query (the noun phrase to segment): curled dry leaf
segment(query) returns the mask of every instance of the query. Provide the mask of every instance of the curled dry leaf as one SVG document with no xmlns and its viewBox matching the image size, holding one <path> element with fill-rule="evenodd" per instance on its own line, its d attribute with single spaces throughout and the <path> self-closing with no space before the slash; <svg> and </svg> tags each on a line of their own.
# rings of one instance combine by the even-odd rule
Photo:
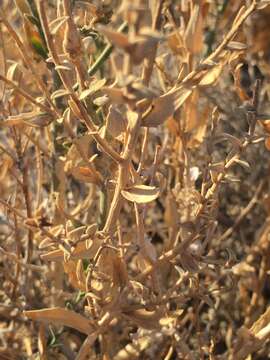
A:
<svg viewBox="0 0 270 360">
<path fill-rule="evenodd" d="M 7 73 L 7 79 L 8 79 L 15 82 L 19 80 L 19 78 L 22 68 L 17 62 L 16 62 L 9 66 Z"/>
<path fill-rule="evenodd" d="M 94 330 L 88 319 L 87 319 L 81 315 L 69 310 L 58 307 L 53 308 L 45 309 L 38 310 L 24 311 L 24 315 L 29 318 L 36 321 L 41 321 L 47 323 L 51 323 L 56 325 L 60 325 L 70 327 L 75 329 L 82 333 L 89 334 Z"/>
<path fill-rule="evenodd" d="M 122 190 L 121 193 L 124 198 L 132 202 L 134 202 L 138 204 L 142 204 L 150 202 L 156 199 L 159 195 L 159 189 L 155 187 L 151 186 L 143 185 L 135 185 L 131 188 L 126 190 Z"/>
</svg>

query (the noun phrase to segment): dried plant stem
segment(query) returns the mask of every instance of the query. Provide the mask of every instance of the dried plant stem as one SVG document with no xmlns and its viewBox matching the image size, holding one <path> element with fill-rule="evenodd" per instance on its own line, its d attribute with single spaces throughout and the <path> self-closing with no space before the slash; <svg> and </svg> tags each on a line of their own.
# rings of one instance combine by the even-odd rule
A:
<svg viewBox="0 0 270 360">
<path fill-rule="evenodd" d="M 12 153 L 8 150 L 1 144 L 0 145 L 0 149 L 12 159 L 14 163 L 16 163 L 16 159 Z"/>
<path fill-rule="evenodd" d="M 110 147 L 106 140 L 103 139 L 97 132 L 96 126 L 91 119 L 88 114 L 83 104 L 82 104 L 73 90 L 67 75 L 63 69 L 59 68 L 57 70 L 64 86 L 69 91 L 69 95 L 77 107 L 78 113 L 79 117 L 86 125 L 95 140 L 101 147 L 105 153 L 118 163 L 122 161 L 122 159 L 116 151 Z M 55 48 L 52 36 L 49 30 L 48 22 L 45 9 L 45 1 L 39 0 L 38 5 L 41 21 L 47 44 L 48 47 L 55 64 L 57 66 L 61 65 L 61 62 Z"/>
<path fill-rule="evenodd" d="M 36 208 L 38 208 L 42 201 L 42 181 L 44 172 L 43 161 L 42 163 L 42 158 L 39 147 L 37 146 L 35 146 L 36 152 L 36 162 L 37 176 L 37 180 L 36 199 Z"/>
<path fill-rule="evenodd" d="M 16 148 L 18 160 L 18 167 L 21 173 L 22 177 L 22 190 L 24 197 L 26 209 L 27 216 L 28 218 L 32 218 L 31 200 L 30 195 L 29 187 L 28 172 L 28 166 L 25 161 L 23 157 L 21 142 L 21 137 L 17 135 L 15 130 L 14 132 L 16 144 Z M 33 235 L 32 230 L 28 229 L 28 239 L 26 249 L 25 262 L 30 262 L 33 250 Z"/>
<path fill-rule="evenodd" d="M 257 188 L 253 196 L 247 205 L 240 213 L 237 217 L 233 225 L 229 228 L 219 237 L 218 242 L 220 243 L 222 242 L 232 234 L 234 230 L 238 227 L 240 223 L 247 215 L 252 209 L 256 204 L 258 200 L 258 198 L 263 188 L 264 184 L 262 181 Z"/>
<path fill-rule="evenodd" d="M 77 355 L 75 360 L 83 360 L 87 358 L 94 343 L 98 336 L 98 332 L 95 332 L 89 335 L 88 336 L 81 347 L 79 352 Z"/>
<path fill-rule="evenodd" d="M 15 262 L 21 266 L 26 268 L 30 270 L 39 271 L 44 271 L 44 268 L 46 267 L 42 266 L 34 265 L 27 263 L 24 261 L 19 260 L 15 254 L 11 253 L 10 253 L 6 251 L 1 247 L 0 248 L 0 252 L 4 255 L 11 259 Z"/>
<path fill-rule="evenodd" d="M 28 218 L 26 217 L 22 214 L 15 208 L 14 208 L 8 203 L 0 198 L 0 203 L 6 208 L 10 211 L 11 211 L 15 214 L 21 218 L 25 220 Z"/>
<path fill-rule="evenodd" d="M 86 69 L 83 63 L 83 59 L 81 59 L 81 53 L 77 53 L 73 55 L 75 56 L 70 57 L 71 61 L 73 64 L 76 70 L 77 76 L 79 80 L 80 89 L 83 90 L 86 88 L 85 83 L 86 85 L 87 74 Z M 72 35 L 78 38 L 77 29 L 73 19 L 72 13 L 71 4 L 70 0 L 63 0 L 64 14 L 64 15 L 68 17 L 66 25 L 67 36 L 72 36 Z M 71 31 L 74 31 L 76 34 L 70 34 Z M 74 45 L 77 46 L 77 44 Z"/>
<path fill-rule="evenodd" d="M 245 319 L 245 325 L 247 326 L 251 326 L 254 320 L 254 312 L 257 316 L 256 312 L 256 308 L 258 308 L 258 303 L 262 294 L 263 288 L 265 285 L 266 280 L 268 275 L 268 271 L 270 267 L 270 259 L 268 254 L 267 253 L 262 255 L 262 259 L 260 264 L 257 285 L 255 290 L 253 292 L 251 297 L 250 304 L 247 310 L 247 315 Z"/>
<path fill-rule="evenodd" d="M 144 164 L 145 156 L 147 151 L 147 147 L 149 136 L 149 128 L 145 128 L 144 131 L 144 138 L 143 138 L 141 154 L 139 164 L 137 169 L 137 173 L 140 174 Z"/>
<path fill-rule="evenodd" d="M 253 0 L 251 4 L 246 10 L 239 18 L 237 21 L 227 34 L 223 40 L 214 52 L 213 52 L 200 64 L 198 68 L 189 73 L 182 81 L 181 79 L 181 83 L 180 88 L 184 85 L 188 85 L 200 71 L 202 67 L 208 64 L 212 61 L 215 61 L 220 54 L 225 48 L 235 35 L 240 27 L 245 21 L 256 9 L 256 0 Z M 174 90 L 176 91 L 179 87 L 175 87 Z"/>
<path fill-rule="evenodd" d="M 94 63 L 88 70 L 88 74 L 89 76 L 93 76 L 108 58 L 110 55 L 113 49 L 113 45 L 109 44 L 108 44 L 101 53 Z M 118 31 L 120 32 L 124 32 L 127 28 L 128 26 L 126 22 L 125 22 L 119 27 Z"/>
<path fill-rule="evenodd" d="M 14 213 L 14 222 L 15 234 L 16 248 L 16 252 L 17 260 L 20 261 L 21 254 L 21 250 L 22 246 L 21 244 L 19 235 L 18 230 L 18 224 L 16 215 Z M 21 270 L 21 264 L 17 262 L 16 264 L 15 275 L 15 282 L 14 286 L 12 290 L 12 297 L 14 297 L 15 296 L 18 285 L 18 282 Z"/>
<path fill-rule="evenodd" d="M 145 58 L 142 76 L 142 80 L 145 85 L 149 84 L 150 79 L 152 74 L 154 64 L 157 50 L 157 44 L 155 44 L 151 50 L 150 55 L 146 60 Z M 153 14 L 152 25 L 152 29 L 155 30 L 159 29 L 161 22 L 161 16 L 162 8 L 165 0 L 161 0 L 156 2 L 156 4 L 155 13 Z"/>
<path fill-rule="evenodd" d="M 228 44 L 233 38 L 240 27 L 245 21 L 255 10 L 257 1 L 253 0 L 249 7 L 246 10 L 237 20 L 235 23 L 226 35 L 220 45 L 209 55 L 205 61 L 214 61 L 220 54 Z"/>
<path fill-rule="evenodd" d="M 53 103 L 50 98 L 50 94 L 48 89 L 40 78 L 36 71 L 31 58 L 30 57 L 27 50 L 24 46 L 16 32 L 8 21 L 7 18 L 3 12 L 1 10 L 1 17 L 0 21 L 5 25 L 9 32 L 12 37 L 16 43 L 20 51 L 21 55 L 25 62 L 25 63 L 30 69 L 42 93 L 46 95 L 46 99 L 51 106 L 52 110 L 53 110 L 57 117 L 59 117 L 59 113 L 58 110 Z"/>
<path fill-rule="evenodd" d="M 31 134 L 32 133 L 28 133 L 27 130 L 23 130 L 22 128 L 22 132 L 38 149 L 39 147 L 40 152 L 41 152 L 49 159 L 50 159 L 50 155 L 46 148 L 43 145 L 40 140 L 34 138 Z"/>
<path fill-rule="evenodd" d="M 122 158 L 124 159 L 124 162 L 119 164 L 118 171 L 118 177 L 116 182 L 116 186 L 113 198 L 106 222 L 102 232 L 111 233 L 112 227 L 116 226 L 118 217 L 121 209 L 122 201 L 122 197 L 121 192 L 125 187 L 128 179 L 129 167 L 131 159 L 139 132 L 141 123 L 141 115 L 138 115 L 136 122 L 132 128 L 128 128 L 128 136 Z"/>
<path fill-rule="evenodd" d="M 26 99 L 30 101 L 32 103 L 37 106 L 42 110 L 46 112 L 54 114 L 54 113 L 50 108 L 43 104 L 39 102 L 28 93 L 26 92 L 14 82 L 8 79 L 4 76 L 0 74 L 0 80 L 13 87 L 12 88 L 15 90 L 22 96 Z"/>
</svg>

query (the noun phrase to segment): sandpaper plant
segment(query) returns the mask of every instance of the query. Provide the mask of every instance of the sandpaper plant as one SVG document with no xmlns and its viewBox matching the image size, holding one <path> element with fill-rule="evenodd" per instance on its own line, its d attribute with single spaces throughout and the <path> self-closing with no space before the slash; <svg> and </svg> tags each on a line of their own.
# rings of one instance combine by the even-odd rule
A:
<svg viewBox="0 0 270 360">
<path fill-rule="evenodd" d="M 188 0 L 111 1 L 63 0 L 2 0 L 0 14 L 0 162 L 1 293 L 0 312 L 0 357 L 4 359 L 208 359 L 265 359 L 269 354 L 269 273 L 270 269 L 268 164 L 269 136 L 269 38 L 262 36 L 268 29 L 269 0 L 232 1 Z"/>
</svg>

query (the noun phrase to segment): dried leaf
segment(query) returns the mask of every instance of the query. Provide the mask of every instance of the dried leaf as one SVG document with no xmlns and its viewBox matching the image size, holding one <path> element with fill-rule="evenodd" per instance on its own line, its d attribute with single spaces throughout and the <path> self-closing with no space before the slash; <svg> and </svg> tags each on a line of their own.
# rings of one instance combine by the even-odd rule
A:
<svg viewBox="0 0 270 360">
<path fill-rule="evenodd" d="M 151 56 L 153 48 L 162 37 L 151 29 L 141 29 L 140 36 L 135 37 L 132 41 L 125 35 L 115 31 L 109 29 L 103 26 L 99 26 L 99 30 L 112 42 L 112 44 L 123 49 L 130 54 L 131 59 L 134 64 L 140 64 L 145 57 Z"/>
<path fill-rule="evenodd" d="M 140 204 L 142 204 L 150 202 L 156 199 L 159 195 L 159 189 L 155 187 L 151 186 L 143 185 L 135 185 L 131 188 L 126 190 L 122 190 L 121 193 L 124 198 L 130 201 Z"/>
<path fill-rule="evenodd" d="M 3 121 L 0 126 L 26 126 L 35 127 L 37 127 L 35 128 L 48 126 L 53 120 L 54 119 L 52 115 L 47 113 L 35 112 L 31 112 L 27 113 L 22 113 L 17 115 L 11 116 L 8 117 L 7 120 Z"/>
<path fill-rule="evenodd" d="M 28 0 L 15 0 L 16 5 L 23 15 L 24 14 L 31 14 L 31 10 L 27 1 Z"/>
<path fill-rule="evenodd" d="M 151 337 L 146 335 L 147 336 L 141 336 L 137 339 L 135 343 L 130 343 L 128 344 L 123 348 L 115 355 L 114 360 L 126 360 L 139 359 L 140 355 L 141 354 L 143 350 L 147 349 L 151 342 Z"/>
<path fill-rule="evenodd" d="M 69 259 L 71 260 L 82 259 L 86 259 L 93 258 L 101 245 L 101 240 L 95 238 L 94 240 L 81 241 L 75 245 L 73 250 L 71 252 Z M 54 250 L 47 253 L 43 254 L 40 255 L 41 259 L 45 261 L 63 261 L 64 259 L 64 251 L 60 249 L 58 250 Z"/>
<path fill-rule="evenodd" d="M 199 83 L 199 86 L 205 86 L 214 85 L 220 76 L 222 72 L 223 68 L 223 64 L 221 63 L 219 64 L 208 71 L 207 72 L 202 78 Z"/>
<path fill-rule="evenodd" d="M 12 81 L 17 81 L 18 79 L 19 74 L 20 70 L 20 67 L 18 63 L 16 62 L 14 63 L 10 66 L 9 67 L 7 73 L 7 79 L 8 79 Z"/>
<path fill-rule="evenodd" d="M 206 106 L 197 117 L 197 125 L 192 132 L 192 133 L 188 142 L 188 147 L 191 148 L 195 148 L 199 146 L 204 140 L 205 135 L 207 130 L 207 126 L 210 113 L 210 107 Z"/>
<path fill-rule="evenodd" d="M 76 166 L 78 167 L 73 167 L 70 171 L 71 174 L 78 180 L 82 182 L 92 183 L 98 185 L 100 185 L 101 184 L 103 180 L 101 174 L 96 170 L 94 168 L 82 166 Z"/>
<path fill-rule="evenodd" d="M 265 146 L 268 151 L 270 151 L 270 137 L 269 137 L 265 139 Z"/>
<path fill-rule="evenodd" d="M 258 4 L 257 2 L 256 8 L 257 10 L 261 10 L 265 8 L 270 5 L 270 1 L 268 0 L 261 0 Z"/>
<path fill-rule="evenodd" d="M 171 193 L 169 193 L 166 198 L 165 206 L 165 210 L 164 219 L 167 225 L 168 226 L 174 228 L 176 227 L 179 222 L 179 217 L 177 213 L 177 204 L 174 197 Z"/>
<path fill-rule="evenodd" d="M 128 49 L 131 45 L 128 39 L 128 36 L 116 31 L 111 30 L 104 26 L 99 25 L 98 30 L 106 36 L 112 44 L 116 46 L 124 49 Z"/>
<path fill-rule="evenodd" d="M 185 33 L 185 43 L 188 50 L 193 54 L 198 54 L 201 52 L 203 45 L 203 22 L 201 9 L 199 4 L 194 4 Z"/>
<path fill-rule="evenodd" d="M 52 93 L 51 98 L 53 100 L 57 98 L 62 97 L 70 94 L 69 93 L 66 89 L 59 89 Z"/>
<path fill-rule="evenodd" d="M 151 107 L 143 114 L 142 119 L 142 126 L 149 127 L 156 127 L 161 124 L 165 122 L 169 117 L 173 115 L 176 110 L 178 110 L 185 101 L 191 94 L 192 90 L 188 88 L 181 87 L 175 90 L 174 89 L 158 98 L 153 101 Z"/>
<path fill-rule="evenodd" d="M 77 260 L 77 262 L 76 262 L 72 260 L 68 260 L 68 261 L 63 263 L 63 265 L 65 273 L 67 273 L 70 284 L 76 289 L 80 289 L 81 291 L 85 291 L 85 279 L 78 278 L 77 273 L 77 263 L 81 260 Z"/>
<path fill-rule="evenodd" d="M 106 133 L 108 130 L 109 134 L 115 138 L 117 138 L 122 135 L 122 133 L 126 130 L 127 122 L 125 118 L 123 117 L 121 113 L 115 106 L 111 105 L 107 116 L 106 119 L 105 128 L 106 126 Z"/>
<path fill-rule="evenodd" d="M 114 256 L 113 259 L 113 283 L 121 288 L 122 288 L 127 285 L 128 281 L 128 275 L 127 271 L 126 264 L 121 257 L 117 256 Z"/>
<path fill-rule="evenodd" d="M 108 95 L 112 103 L 117 104 L 122 104 L 126 103 L 126 100 L 123 93 L 123 89 L 112 87 L 104 87 L 102 90 L 104 93 Z"/>
<path fill-rule="evenodd" d="M 24 311 L 24 315 L 33 320 L 37 321 L 41 321 L 47 323 L 52 323 L 56 325 L 60 325 L 70 327 L 75 329 L 82 333 L 89 334 L 94 330 L 90 323 L 90 321 L 81 315 L 69 310 L 63 308 L 55 307 L 56 308 L 51 308 L 38 310 Z"/>
<path fill-rule="evenodd" d="M 227 49 L 237 51 L 242 51 L 247 49 L 248 48 L 247 45 L 240 42 L 234 41 L 232 41 L 227 44 Z"/>
<path fill-rule="evenodd" d="M 250 170 L 250 166 L 249 163 L 243 160 L 238 159 L 234 159 L 236 160 L 234 161 L 245 168 Z"/>
<path fill-rule="evenodd" d="M 200 112 L 198 115 L 198 109 L 199 93 L 198 89 L 195 89 L 192 94 L 186 101 L 184 105 L 183 116 L 184 114 L 185 120 L 185 132 L 189 132 L 198 127 L 199 119 L 200 115 L 201 116 Z"/>
<path fill-rule="evenodd" d="M 81 93 L 79 97 L 80 100 L 83 100 L 97 92 L 102 89 L 106 82 L 106 79 L 104 78 L 100 80 L 98 79 L 93 80 L 95 81 L 91 81 L 90 88 L 83 91 Z"/>
<path fill-rule="evenodd" d="M 147 311 L 143 309 L 139 309 L 137 310 L 133 310 L 127 311 L 129 310 L 124 310 L 122 311 L 122 315 L 130 320 L 139 326 L 145 329 L 150 329 L 148 330 L 156 329 L 160 327 L 159 321 L 161 317 L 161 312 L 159 311 Z"/>
<path fill-rule="evenodd" d="M 169 47 L 171 48 L 174 53 L 178 54 L 184 58 L 184 60 L 187 56 L 187 51 L 185 47 L 184 40 L 181 35 L 179 31 L 175 31 L 168 35 L 167 39 Z"/>
<path fill-rule="evenodd" d="M 101 107 L 99 106 L 104 106 L 107 102 L 108 104 L 108 100 L 109 100 L 107 95 L 103 95 L 105 96 L 99 97 L 93 100 L 93 102 L 96 106 Z"/>
</svg>

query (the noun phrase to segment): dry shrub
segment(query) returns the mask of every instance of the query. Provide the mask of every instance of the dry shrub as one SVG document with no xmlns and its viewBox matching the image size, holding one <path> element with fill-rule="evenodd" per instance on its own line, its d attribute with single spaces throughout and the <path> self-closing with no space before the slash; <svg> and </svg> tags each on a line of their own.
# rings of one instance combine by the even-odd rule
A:
<svg viewBox="0 0 270 360">
<path fill-rule="evenodd" d="M 0 163 L 1 254 L 0 359 L 167 359 L 267 359 L 270 353 L 269 288 L 270 254 L 269 231 L 270 227 L 269 176 L 270 125 L 269 106 L 269 0 L 233 1 L 188 0 L 170 1 L 154 0 L 148 1 L 2 0 L 0 16 Z"/>
</svg>

